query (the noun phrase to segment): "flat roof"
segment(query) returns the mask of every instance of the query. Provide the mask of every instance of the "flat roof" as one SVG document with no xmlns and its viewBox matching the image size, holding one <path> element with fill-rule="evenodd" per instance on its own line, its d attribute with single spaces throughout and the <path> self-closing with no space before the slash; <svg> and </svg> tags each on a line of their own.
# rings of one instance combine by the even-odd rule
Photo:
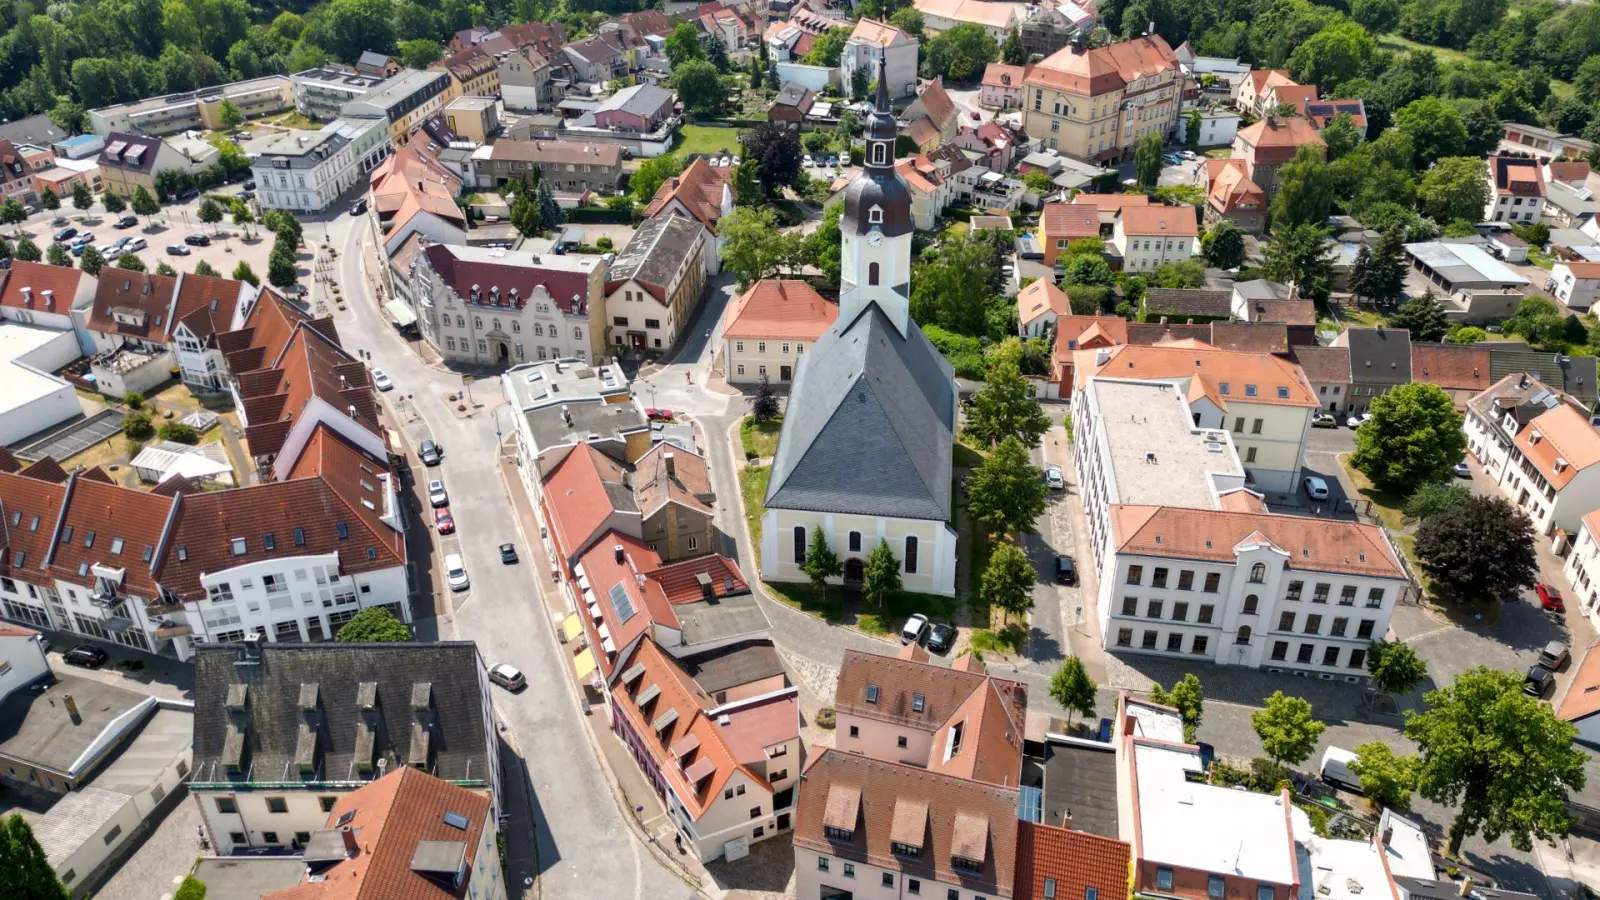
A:
<svg viewBox="0 0 1600 900">
<path fill-rule="evenodd" d="M 190 91 L 145 98 L 135 101 L 96 108 L 90 112 L 104 114 L 121 113 L 136 114 L 193 103 L 203 100 L 215 100 L 225 96 L 234 97 L 269 89 L 288 87 L 288 79 L 286 75 L 273 74 Z"/>
<path fill-rule="evenodd" d="M 1133 505 L 1160 505 L 1219 510 L 1218 494 L 1245 485 L 1245 473 L 1230 436 L 1224 429 L 1204 429 L 1194 426 L 1188 403 L 1180 391 L 1171 383 L 1121 380 L 1096 377 L 1089 382 L 1099 409 L 1099 425 L 1109 452 L 1109 473 L 1116 486 L 1116 502 Z"/>
<path fill-rule="evenodd" d="M 1113 745 L 1070 738 L 1048 738 L 1045 745 L 1042 824 L 1069 828 L 1119 840 L 1120 821 L 1117 800 L 1117 768 L 1115 751 Z"/>
<path fill-rule="evenodd" d="M 61 389 L 67 382 L 24 363 L 19 359 L 60 337 L 64 332 L 7 321 L 0 321 L 0 393 L 5 396 L 0 402 L 0 411 L 8 411 L 46 397 Z M 57 298 L 60 313 L 66 314 L 71 297 Z"/>
<path fill-rule="evenodd" d="M 1302 891 L 1308 890 L 1320 900 L 1367 900 L 1387 893 L 1389 876 L 1377 845 L 1369 841 L 1319 838 L 1312 832 L 1308 815 L 1296 808 L 1292 813 L 1298 840 L 1296 853 Z"/>
<path fill-rule="evenodd" d="M 690 646 L 746 635 L 762 634 L 770 629 L 771 624 L 752 593 L 744 593 L 673 606 L 674 612 L 679 620 L 685 642 Z"/>
<path fill-rule="evenodd" d="M 193 743 L 194 713 L 188 709 L 160 708 L 143 726 L 137 735 L 90 783 L 94 787 L 116 791 L 132 795 L 149 789 L 181 753 Z"/>
<path fill-rule="evenodd" d="M 689 655 L 677 661 L 704 691 L 712 694 L 725 689 L 785 674 L 785 669 L 771 641 L 762 639 L 741 642 Z"/>
<path fill-rule="evenodd" d="M 1450 282 L 1488 282 L 1498 284 L 1530 284 L 1529 280 L 1510 269 L 1477 244 L 1430 241 L 1405 244 L 1407 252 Z"/>
<path fill-rule="evenodd" d="M 1124 712 L 1135 720 L 1137 728 L 1135 734 L 1140 737 L 1144 737 L 1176 743 L 1186 743 L 1183 739 L 1183 730 L 1180 716 L 1173 711 L 1136 701 L 1130 698 L 1124 706 Z"/>
<path fill-rule="evenodd" d="M 502 375 L 502 381 L 509 389 L 517 410 L 528 411 L 551 405 L 594 402 L 605 398 L 628 393 L 630 389 L 627 374 L 616 364 L 593 365 L 575 358 L 527 363 L 513 367 Z M 468 248 L 456 247 L 457 251 Z"/>
<path fill-rule="evenodd" d="M 63 673 L 46 691 L 15 690 L 0 706 L 0 755 L 59 772 L 69 774 L 82 756 L 102 739 L 115 737 L 111 729 L 118 719 L 153 698 L 126 689 Z M 66 695 L 71 695 L 80 714 L 77 723 L 70 717 L 65 706 Z"/>
<path fill-rule="evenodd" d="M 649 423 L 642 409 L 630 402 L 607 404 L 596 402 L 582 402 L 564 406 L 571 422 L 564 417 L 562 408 L 551 402 L 523 413 L 539 450 L 564 444 L 596 439 L 615 439 L 619 434 L 645 430 Z"/>
<path fill-rule="evenodd" d="M 33 824 L 34 834 L 53 868 L 62 864 L 125 806 L 133 800 L 125 793 L 89 786 L 63 795 L 42 818 Z"/>
<path fill-rule="evenodd" d="M 305 872 L 305 863 L 300 856 L 288 857 L 208 857 L 198 860 L 192 874 L 206 885 L 206 900 L 259 900 L 264 894 L 299 885 Z"/>
<path fill-rule="evenodd" d="M 1296 882 L 1296 860 L 1288 810 L 1282 795 L 1259 794 L 1190 780 L 1189 774 L 1202 772 L 1199 748 L 1150 743 L 1135 739 L 1133 752 L 1137 781 L 1138 810 L 1143 856 L 1150 861 L 1203 871 L 1232 873 L 1243 879 L 1286 885 Z"/>
</svg>

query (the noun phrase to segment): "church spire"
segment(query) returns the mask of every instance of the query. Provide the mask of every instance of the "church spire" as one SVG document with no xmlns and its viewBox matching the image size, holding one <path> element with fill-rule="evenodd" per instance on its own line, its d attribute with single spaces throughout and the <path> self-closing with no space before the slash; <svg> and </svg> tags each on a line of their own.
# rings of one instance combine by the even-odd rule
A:
<svg viewBox="0 0 1600 900">
<path fill-rule="evenodd" d="M 873 112 L 870 116 L 866 127 L 867 147 L 866 169 L 882 172 L 892 171 L 894 167 L 894 142 L 899 129 L 890 100 L 885 57 L 880 56 Z"/>
</svg>

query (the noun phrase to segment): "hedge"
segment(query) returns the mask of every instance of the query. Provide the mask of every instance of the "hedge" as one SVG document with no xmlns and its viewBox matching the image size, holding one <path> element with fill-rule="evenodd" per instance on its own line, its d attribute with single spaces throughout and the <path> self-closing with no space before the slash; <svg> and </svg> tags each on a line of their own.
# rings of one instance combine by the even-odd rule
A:
<svg viewBox="0 0 1600 900">
<path fill-rule="evenodd" d="M 631 213 L 627 210 L 614 210 L 602 207 L 579 207 L 570 209 L 564 210 L 564 220 L 569 223 L 590 224 L 631 224 L 632 220 Z"/>
</svg>

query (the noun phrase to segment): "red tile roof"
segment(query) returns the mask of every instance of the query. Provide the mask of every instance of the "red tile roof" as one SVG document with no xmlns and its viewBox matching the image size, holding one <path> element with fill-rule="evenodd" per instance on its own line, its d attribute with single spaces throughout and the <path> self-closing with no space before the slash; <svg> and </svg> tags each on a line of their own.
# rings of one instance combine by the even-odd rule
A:
<svg viewBox="0 0 1600 900">
<path fill-rule="evenodd" d="M 77 269 L 17 259 L 13 259 L 0 284 L 0 306 L 67 314 L 83 280 L 91 277 Z M 45 302 L 48 291 L 50 302 Z"/>
<path fill-rule="evenodd" d="M 1177 72 L 1179 63 L 1169 44 L 1157 34 L 1083 51 L 1076 51 L 1069 45 L 1027 69 L 1026 82 L 1085 96 L 1094 96 L 1121 89 L 1129 82 L 1168 71 Z"/>
<path fill-rule="evenodd" d="M 727 322 L 722 333 L 725 339 L 735 338 L 816 341 L 837 319 L 839 312 L 838 305 L 827 301 L 805 280 L 766 279 L 757 282 L 734 302 L 726 314 Z"/>
<path fill-rule="evenodd" d="M 66 507 L 60 523 L 60 539 L 52 551 L 50 571 L 55 578 L 86 587 L 93 587 L 96 581 L 92 565 L 125 569 L 123 585 L 127 592 L 148 599 L 156 599 L 159 594 L 152 573 L 155 555 L 174 505 L 173 499 L 84 478 L 73 478 L 68 484 Z"/>
<path fill-rule="evenodd" d="M 1087 888 L 1095 888 L 1098 900 L 1130 900 L 1131 846 L 1123 841 L 1051 825 L 1021 821 L 1017 837 L 1018 853 L 1014 900 L 1045 900 L 1048 896 L 1061 900 L 1078 900 L 1087 896 Z M 1048 879 L 1055 882 L 1053 894 L 1046 894 L 1044 882 Z"/>
<path fill-rule="evenodd" d="M 720 216 L 724 189 L 733 191 L 729 176 L 731 169 L 713 168 L 704 157 L 695 159 L 681 174 L 667 179 L 660 187 L 643 213 L 644 218 L 652 218 L 664 211 L 675 199 L 697 220 L 714 231 L 716 221 Z"/>
<path fill-rule="evenodd" d="M 1099 238 L 1099 208 L 1092 203 L 1046 203 L 1041 218 L 1041 234 L 1046 241 L 1055 241 L 1060 239 Z"/>
<path fill-rule="evenodd" d="M 602 673 L 608 675 L 619 665 L 619 656 L 656 622 L 676 630 L 681 625 L 661 584 L 641 576 L 662 566 L 658 554 L 642 541 L 615 529 L 605 533 L 578 561 L 589 587 L 584 593 L 579 614 L 587 631 Z M 597 623 L 586 607 L 591 603 L 598 608 L 601 620 Z M 598 631 L 603 625 L 614 649 L 604 649 L 604 636 Z M 618 598 L 626 596 L 626 606 L 618 609 Z"/>
<path fill-rule="evenodd" d="M 1398 579 L 1406 577 L 1383 532 L 1375 526 L 1359 523 L 1288 515 L 1243 513 L 1168 507 L 1112 505 L 1112 542 L 1124 553 L 1194 560 L 1235 561 L 1237 545 L 1257 542 L 1273 544 L 1285 553 L 1287 569 L 1352 574 Z"/>
<path fill-rule="evenodd" d="M 177 284 L 177 277 L 135 272 L 108 266 L 100 271 L 93 308 L 88 318 L 88 327 L 92 330 L 160 343 L 164 343 L 171 324 L 168 318 Z M 124 321 L 117 321 L 113 311 L 122 311 Z"/>
<path fill-rule="evenodd" d="M 1600 711 L 1600 651 L 1596 650 L 1600 640 L 1596 640 L 1588 646 L 1577 663 L 1571 682 L 1557 709 L 1557 716 L 1564 721 L 1571 722 L 1586 718 Z M 1600 535 L 1596 528 L 1600 526 L 1600 510 L 1584 516 L 1584 523 L 1590 527 L 1591 535 Z"/>
<path fill-rule="evenodd" d="M 668 602 L 674 605 L 688 604 L 704 599 L 704 589 L 700 580 L 701 574 L 706 576 L 714 596 L 721 597 L 741 595 L 749 591 L 748 584 L 735 561 L 719 554 L 708 554 L 669 563 L 646 573 L 646 577 L 660 586 Z"/>
<path fill-rule="evenodd" d="M 840 668 L 835 693 L 835 708 L 840 712 L 935 733 L 946 725 L 974 695 L 993 686 L 1006 701 L 1005 710 L 1012 728 L 1021 731 L 1026 716 L 1027 686 L 1021 682 L 992 677 L 981 671 L 971 672 L 935 665 L 923 659 L 906 659 L 846 649 Z M 867 700 L 869 685 L 877 687 L 877 702 Z M 913 694 L 922 694 L 923 702 L 920 712 L 914 705 Z"/>
<path fill-rule="evenodd" d="M 986 86 L 1020 89 L 1026 74 L 1027 67 L 1020 65 L 1009 65 L 1001 63 L 988 63 L 981 83 Z"/>
<path fill-rule="evenodd" d="M 543 478 L 543 501 L 557 551 L 570 562 L 583 554 L 608 520 L 616 511 L 615 490 L 608 491 L 608 484 L 622 487 L 623 466 L 585 442 L 573 448 Z"/>
<path fill-rule="evenodd" d="M 234 280 L 188 273 L 182 276 L 177 295 L 177 300 L 173 316 L 174 322 L 181 322 L 205 344 L 215 346 L 214 338 L 232 329 L 236 310 L 245 300 L 246 283 Z"/>
<path fill-rule="evenodd" d="M 1205 347 L 1192 348 L 1178 345 L 1135 346 L 1131 344 L 1113 348 L 1104 365 L 1091 365 L 1077 375 L 1081 379 L 1096 375 L 1146 379 L 1193 378 L 1197 388 L 1221 408 L 1226 409 L 1230 401 L 1301 407 L 1319 408 L 1320 404 L 1299 366 L 1269 354 L 1234 352 Z M 1222 387 L 1229 384 L 1229 392 L 1224 395 Z"/>
<path fill-rule="evenodd" d="M 0 573 L 24 578 L 44 571 L 47 554 L 52 546 L 55 524 L 60 514 L 66 491 L 64 484 L 33 479 L 21 474 L 0 473 L 0 538 L 4 544 L 4 552 L 0 562 Z"/>
<path fill-rule="evenodd" d="M 1495 193 L 1527 197 L 1545 197 L 1546 190 L 1538 161 L 1530 158 L 1497 155 L 1489 156 L 1487 161 Z"/>
<path fill-rule="evenodd" d="M 251 454 L 258 457 L 278 454 L 291 428 L 313 399 L 319 399 L 336 411 L 347 415 L 353 407 L 355 422 L 374 433 L 379 433 L 377 404 L 366 366 L 341 349 L 339 345 L 314 329 L 298 326 L 272 367 L 238 375 L 239 389 L 247 419 L 246 437 Z"/>
<path fill-rule="evenodd" d="M 1020 324 L 1026 325 L 1048 312 L 1054 312 L 1058 318 L 1071 314 L 1070 301 L 1065 292 L 1045 278 L 1040 278 L 1019 291 L 1016 300 Z"/>
<path fill-rule="evenodd" d="M 239 329 L 218 335 L 217 342 L 232 373 L 236 376 L 274 365 L 293 336 L 295 329 L 302 323 L 306 323 L 336 344 L 338 339 L 331 317 L 313 320 L 273 289 L 267 288 L 262 290 Z"/>
<path fill-rule="evenodd" d="M 459 257 L 453 245 L 431 244 L 422 251 L 429 265 L 463 302 L 470 306 L 487 308 L 522 309 L 538 295 L 544 294 L 566 315 L 588 315 L 589 273 L 571 268 L 511 262 L 504 263 Z M 479 303 L 471 302 L 472 288 L 479 287 Z"/>
<path fill-rule="evenodd" d="M 1025 714 L 1014 707 L 1009 690 L 1003 693 L 997 681 L 987 680 L 964 701 L 934 735 L 928 767 L 931 771 L 1003 786 L 1017 786 L 1020 782 Z M 945 756 L 946 747 L 950 749 L 949 757 Z"/>
<path fill-rule="evenodd" d="M 634 467 L 634 488 L 638 511 L 642 517 L 649 518 L 668 503 L 676 503 L 689 511 L 707 516 L 712 514 L 711 499 L 714 495 L 705 459 L 699 455 L 666 442 L 657 444 L 637 460 Z M 667 457 L 671 454 L 672 472 L 667 471 Z"/>
<path fill-rule="evenodd" d="M 1239 131 L 1235 139 L 1245 144 L 1247 156 L 1252 166 L 1279 164 L 1292 159 L 1300 146 L 1313 146 L 1325 149 L 1326 144 L 1311 122 L 1297 116 L 1283 117 L 1270 116 Z"/>
<path fill-rule="evenodd" d="M 1169 237 L 1190 237 L 1198 235 L 1198 226 L 1193 208 L 1187 205 L 1179 207 L 1160 205 L 1144 207 L 1135 206 L 1122 209 L 1118 214 L 1122 229 L 1127 235 Z"/>
<path fill-rule="evenodd" d="M 1535 465 L 1548 481 L 1559 491 L 1572 481 L 1578 471 L 1600 462 L 1600 436 L 1583 415 L 1570 406 L 1563 404 L 1537 416 L 1515 436 L 1515 443 L 1524 456 Z"/>
<path fill-rule="evenodd" d="M 1414 380 L 1428 382 L 1447 390 L 1468 391 L 1474 394 L 1488 389 L 1492 383 L 1490 376 L 1490 350 L 1481 347 L 1414 342 L 1411 346 L 1412 356 L 1412 376 Z"/>
</svg>

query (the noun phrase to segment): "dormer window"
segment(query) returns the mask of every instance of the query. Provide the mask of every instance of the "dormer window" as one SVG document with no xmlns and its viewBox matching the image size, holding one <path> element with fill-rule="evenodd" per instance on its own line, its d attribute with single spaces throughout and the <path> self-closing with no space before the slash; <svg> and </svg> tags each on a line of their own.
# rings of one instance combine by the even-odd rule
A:
<svg viewBox="0 0 1600 900">
<path fill-rule="evenodd" d="M 853 831 L 826 825 L 824 827 L 825 837 L 834 840 L 848 842 L 853 839 Z"/>
<path fill-rule="evenodd" d="M 977 873 L 983 871 L 983 866 L 982 862 L 959 856 L 952 855 L 951 860 L 951 864 L 952 868 L 959 870 Z"/>
</svg>

